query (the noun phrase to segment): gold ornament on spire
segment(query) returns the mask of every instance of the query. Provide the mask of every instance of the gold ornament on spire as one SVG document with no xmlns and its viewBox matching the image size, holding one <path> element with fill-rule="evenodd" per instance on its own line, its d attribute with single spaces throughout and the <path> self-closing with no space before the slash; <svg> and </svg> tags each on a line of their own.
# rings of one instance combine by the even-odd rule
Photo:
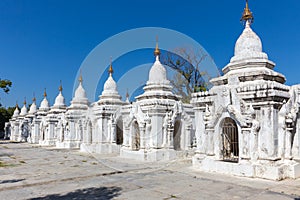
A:
<svg viewBox="0 0 300 200">
<path fill-rule="evenodd" d="M 63 89 L 62 86 L 62 81 L 60 79 L 60 83 L 59 90 L 61 93 Z"/>
<path fill-rule="evenodd" d="M 26 98 L 25 96 L 23 104 L 26 105 L 27 101 L 26 103 Z"/>
<path fill-rule="evenodd" d="M 158 35 L 156 38 L 156 46 L 154 51 L 154 55 L 157 56 L 161 55 L 160 54 L 160 50 L 158 46 Z"/>
<path fill-rule="evenodd" d="M 110 62 L 109 71 L 108 69 L 109 74 L 112 74 L 113 72 L 112 61 L 112 57 L 110 58 Z"/>
<path fill-rule="evenodd" d="M 46 98 L 47 96 L 46 89 L 45 87 L 43 96 Z"/>
<path fill-rule="evenodd" d="M 35 102 L 36 102 L 36 98 L 34 93 L 33 96 L 33 97 L 32 101 Z"/>
<path fill-rule="evenodd" d="M 248 1 L 249 0 L 246 0 L 246 6 L 243 13 L 241 20 L 242 21 L 246 21 L 244 22 L 250 21 L 248 22 L 253 23 L 254 19 L 253 15 L 249 8 Z"/>
<path fill-rule="evenodd" d="M 78 81 L 81 83 L 83 82 L 83 79 L 81 73 L 80 74 Z"/>
<path fill-rule="evenodd" d="M 16 102 L 16 106 L 14 107 L 18 108 L 19 107 L 17 101 Z"/>
</svg>

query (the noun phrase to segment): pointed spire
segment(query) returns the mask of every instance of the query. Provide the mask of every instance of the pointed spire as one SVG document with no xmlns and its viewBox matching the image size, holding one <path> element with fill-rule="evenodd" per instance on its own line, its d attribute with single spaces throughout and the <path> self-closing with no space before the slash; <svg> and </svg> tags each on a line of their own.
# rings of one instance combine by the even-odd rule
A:
<svg viewBox="0 0 300 200">
<path fill-rule="evenodd" d="M 156 36 L 156 46 L 154 52 L 154 54 L 156 57 L 160 55 L 160 50 L 158 44 L 158 36 Z"/>
<path fill-rule="evenodd" d="M 127 98 L 129 98 L 129 95 L 128 90 L 127 88 L 126 97 Z"/>
<path fill-rule="evenodd" d="M 246 26 L 248 24 L 249 26 L 252 22 L 253 24 L 254 19 L 253 15 L 249 8 L 248 1 L 249 0 L 246 0 L 246 6 L 243 13 L 241 20 L 242 21 L 246 22 Z"/>
<path fill-rule="evenodd" d="M 108 71 L 111 76 L 113 72 L 112 61 L 112 57 L 110 57 L 110 66 Z"/>
<path fill-rule="evenodd" d="M 24 97 L 24 102 L 23 103 L 26 107 L 27 102 L 26 101 L 26 97 Z"/>
<path fill-rule="evenodd" d="M 127 88 L 126 97 L 126 102 L 129 103 L 130 102 L 129 99 L 129 95 L 128 90 Z"/>
<path fill-rule="evenodd" d="M 37 110 L 36 103 L 35 93 L 33 93 L 33 96 L 32 103 L 29 109 L 29 114 L 31 115 L 35 113 L 36 113 Z"/>
<path fill-rule="evenodd" d="M 80 70 L 80 75 L 78 80 L 81 84 L 83 81 L 82 75 Z"/>
<path fill-rule="evenodd" d="M 33 92 L 33 97 L 32 101 L 35 102 L 36 102 L 35 92 L 34 94 Z"/>
<path fill-rule="evenodd" d="M 59 90 L 61 93 L 63 89 L 62 85 L 62 81 L 60 79 L 60 83 Z"/>
<path fill-rule="evenodd" d="M 18 104 L 16 101 L 16 105 L 13 115 L 13 117 L 17 117 L 19 114 L 19 109 Z"/>
<path fill-rule="evenodd" d="M 44 94 L 43 95 L 45 99 L 47 97 L 46 88 L 44 90 Z"/>
</svg>

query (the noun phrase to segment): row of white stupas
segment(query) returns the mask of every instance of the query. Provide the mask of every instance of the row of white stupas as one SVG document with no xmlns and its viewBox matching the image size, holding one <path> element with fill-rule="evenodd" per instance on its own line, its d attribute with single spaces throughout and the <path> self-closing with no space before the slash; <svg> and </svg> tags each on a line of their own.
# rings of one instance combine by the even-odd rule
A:
<svg viewBox="0 0 300 200">
<path fill-rule="evenodd" d="M 113 153 L 120 152 L 124 157 L 135 158 L 142 160 L 168 160 L 176 158 L 176 154 L 175 150 L 191 150 L 194 134 L 192 128 L 193 111 L 191 105 L 186 105 L 182 104 L 178 96 L 172 93 L 172 87 L 167 79 L 166 70 L 159 60 L 160 51 L 157 44 L 154 54 L 156 59 L 149 73 L 149 80 L 144 88 L 145 93 L 136 97 L 137 101 L 129 104 L 128 95 L 125 103 L 121 98 L 117 90 L 117 85 L 112 76 L 113 72 L 112 64 L 109 68 L 109 75 L 104 85 L 104 89 L 97 102 L 89 103 L 82 82 L 84 81 L 80 75 L 78 88 L 76 90 L 70 106 L 66 106 L 64 98 L 62 94 L 62 86 L 59 87 L 59 93 L 55 100 L 54 106 L 50 107 L 47 98 L 46 92 L 38 110 L 34 98 L 28 112 L 25 101 L 20 113 L 17 105 L 10 123 L 6 123 L 6 135 L 10 135 L 10 139 L 14 141 L 21 141 L 43 145 L 54 146 L 61 148 L 79 148 L 83 151 L 98 153 Z"/>
<path fill-rule="evenodd" d="M 21 110 L 20 114 L 17 107 L 13 117 L 7 125 L 7 133 L 11 134 L 11 140 L 22 141 L 27 137 L 28 142 L 67 148 L 80 147 L 81 151 L 101 153 L 119 152 L 120 156 L 130 158 L 149 161 L 168 160 L 177 158 L 185 152 L 194 152 L 193 159 L 193 166 L 197 169 L 243 176 L 280 180 L 286 178 L 300 178 L 300 116 L 299 107 L 300 85 L 290 86 L 284 85 L 285 77 L 273 70 L 275 65 L 262 50 L 261 40 L 251 28 L 253 17 L 247 2 L 242 18 L 245 22 L 245 29 L 235 44 L 235 52 L 228 65 L 223 68 L 224 75 L 211 80 L 213 87 L 207 92 L 193 93 L 191 104 L 182 104 L 179 97 L 172 93 L 172 87 L 166 77 L 166 70 L 159 60 L 160 53 L 157 46 L 155 50 L 156 60 L 149 73 L 149 78 L 142 95 L 136 97 L 136 101 L 131 104 L 122 101 L 112 76 L 112 67 L 110 67 L 109 76 L 99 101 L 89 104 L 83 88 L 81 79 L 70 106 L 66 107 L 61 91 L 55 101 L 54 105 L 50 108 L 45 96 L 38 110 L 34 101 L 28 113 L 25 105 Z"/>
</svg>

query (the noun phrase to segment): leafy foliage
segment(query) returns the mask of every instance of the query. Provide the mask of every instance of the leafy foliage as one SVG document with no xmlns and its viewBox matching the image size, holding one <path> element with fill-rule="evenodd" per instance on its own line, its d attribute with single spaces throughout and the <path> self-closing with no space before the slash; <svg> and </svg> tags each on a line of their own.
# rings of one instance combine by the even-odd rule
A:
<svg viewBox="0 0 300 200">
<path fill-rule="evenodd" d="M 15 109 L 14 107 L 8 107 L 7 109 L 3 107 L 0 107 L 0 131 L 4 131 L 5 123 L 6 122 L 10 121 L 9 120 L 12 116 Z"/>
<path fill-rule="evenodd" d="M 173 87 L 173 92 L 176 94 L 181 96 L 184 103 L 189 103 L 191 98 L 191 94 L 194 92 L 206 91 L 209 87 L 210 83 L 206 81 L 203 77 L 209 75 L 205 71 L 201 70 L 201 66 L 202 62 L 208 55 L 203 52 L 194 52 L 192 49 L 180 48 L 174 51 L 175 53 L 168 52 L 164 52 L 161 56 L 161 60 L 162 64 L 166 65 L 177 72 L 174 76 L 172 80 L 170 80 Z"/>
<path fill-rule="evenodd" d="M 0 88 L 2 88 L 5 93 L 8 93 L 10 90 L 11 85 L 12 87 L 12 82 L 11 81 L 6 79 L 2 80 L 0 78 Z"/>
</svg>

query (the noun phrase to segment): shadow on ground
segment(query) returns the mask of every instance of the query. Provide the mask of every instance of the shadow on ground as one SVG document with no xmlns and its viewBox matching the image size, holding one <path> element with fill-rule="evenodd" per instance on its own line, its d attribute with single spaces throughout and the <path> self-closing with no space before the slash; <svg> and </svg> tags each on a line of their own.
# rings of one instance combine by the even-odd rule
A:
<svg viewBox="0 0 300 200">
<path fill-rule="evenodd" d="M 24 180 L 26 179 L 14 179 L 10 180 L 4 180 L 0 181 L 0 184 L 13 183 L 19 182 Z"/>
<path fill-rule="evenodd" d="M 30 199 L 33 200 L 49 200 L 56 199 L 63 200 L 61 199 L 76 200 L 90 199 L 97 200 L 108 200 L 113 198 L 119 196 L 122 189 L 123 188 L 117 187 L 102 187 L 98 188 L 92 187 L 93 188 L 89 188 L 77 190 L 66 194 L 61 195 L 59 194 L 55 194 L 42 197 L 34 198 Z"/>
</svg>

